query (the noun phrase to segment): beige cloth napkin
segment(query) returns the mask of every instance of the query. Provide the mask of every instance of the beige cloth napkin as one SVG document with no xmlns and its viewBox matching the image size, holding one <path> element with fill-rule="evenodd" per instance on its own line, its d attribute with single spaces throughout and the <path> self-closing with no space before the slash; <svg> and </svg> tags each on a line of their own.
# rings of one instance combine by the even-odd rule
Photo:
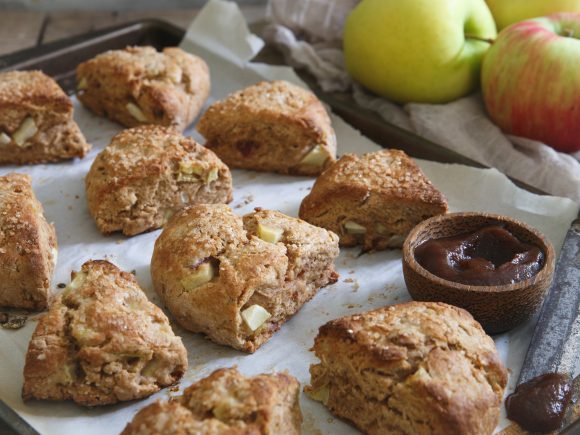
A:
<svg viewBox="0 0 580 435">
<path fill-rule="evenodd" d="M 343 25 L 346 17 L 359 0 L 270 0 L 268 11 L 270 23 L 265 29 L 263 36 L 266 41 L 281 48 L 291 66 L 307 69 L 317 80 L 324 91 L 351 91 L 360 106 L 377 112 L 386 120 L 486 165 L 495 167 L 506 174 L 554 195 L 568 197 L 580 203 L 580 152 L 573 154 L 560 153 L 539 142 L 504 134 L 488 119 L 480 95 L 472 95 L 444 105 L 412 104 L 400 106 L 371 94 L 352 82 L 345 70 L 341 46 Z"/>
</svg>

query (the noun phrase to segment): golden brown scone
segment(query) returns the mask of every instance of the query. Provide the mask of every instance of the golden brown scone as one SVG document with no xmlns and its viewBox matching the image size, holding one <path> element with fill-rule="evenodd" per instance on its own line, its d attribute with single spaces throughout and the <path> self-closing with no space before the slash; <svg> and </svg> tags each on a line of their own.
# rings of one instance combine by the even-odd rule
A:
<svg viewBox="0 0 580 435">
<path fill-rule="evenodd" d="M 236 368 L 217 370 L 207 377 L 185 389 L 182 395 L 168 402 L 156 402 L 140 410 L 122 432 L 122 435 L 153 435 L 176 434 L 230 435 L 287 435 L 300 434 L 302 418 L 299 402 L 299 383 L 295 378 L 285 373 L 263 374 L 247 378 L 240 374 Z"/>
<path fill-rule="evenodd" d="M 362 243 L 364 251 L 401 247 L 410 230 L 424 219 L 447 212 L 447 202 L 443 194 L 436 189 L 413 160 L 402 151 L 396 150 L 382 150 L 358 156 L 353 154 L 344 155 L 317 179 L 310 194 L 302 201 L 299 213 L 301 218 L 315 225 L 331 230 L 339 235 L 341 246 L 352 246 Z"/>
<path fill-rule="evenodd" d="M 187 205 L 199 203 L 226 203 L 232 201 L 232 178 L 228 167 L 211 151 L 198 144 L 191 138 L 187 138 L 169 127 L 149 125 L 126 130 L 116 135 L 108 146 L 96 157 L 86 178 L 86 190 L 89 209 L 100 231 L 106 234 L 120 230 L 126 235 L 130 236 L 163 226 L 174 213 Z"/>
<path fill-rule="evenodd" d="M 72 400 L 86 406 L 106 405 L 118 402 L 144 398 L 178 381 L 187 368 L 187 353 L 180 337 L 175 336 L 167 318 L 159 308 L 149 301 L 132 274 L 121 271 L 111 263 L 102 260 L 85 262 L 80 272 L 72 274 L 72 281 L 52 303 L 47 314 L 40 319 L 29 345 L 24 370 L 23 399 Z"/>
<path fill-rule="evenodd" d="M 287 174 L 317 175 L 336 160 L 336 138 L 328 115 L 323 105 L 313 93 L 283 80 L 259 83 L 234 93 L 222 101 L 216 102 L 205 112 L 197 126 L 197 130 L 206 138 L 206 146 L 212 149 L 229 167 L 249 169 Z"/>
<path fill-rule="evenodd" d="M 333 263 L 338 254 L 338 238 L 335 234 L 278 212 L 258 209 L 242 218 L 235 215 L 226 205 L 197 205 L 186 208 L 171 219 L 156 242 L 151 263 L 151 270 L 154 287 L 164 303 L 185 329 L 206 334 L 213 341 L 252 353 L 266 341 L 322 287 L 338 280 Z"/>
<path fill-rule="evenodd" d="M 145 124 L 169 125 L 182 132 L 196 118 L 208 96 L 210 91 L 210 78 L 207 64 L 200 58 L 175 47 L 165 48 L 162 52 L 158 52 L 151 46 L 146 47 L 128 47 L 122 50 L 114 50 L 103 53 L 88 61 L 81 63 L 76 69 L 78 93 L 78 98 L 86 107 L 99 116 L 104 116 L 125 126 L 130 127 Z"/>
<path fill-rule="evenodd" d="M 330 321 L 320 328 L 313 350 L 321 362 L 310 367 L 311 385 L 304 389 L 314 399 L 320 401 L 334 414 L 353 423 L 362 431 L 369 434 L 449 434 L 476 435 L 491 434 L 498 423 L 502 397 L 507 381 L 507 372 L 501 363 L 493 341 L 466 310 L 442 303 L 410 302 Z"/>
<path fill-rule="evenodd" d="M 0 307 L 9 307 L 40 310 L 46 308 L 50 294 L 51 279 L 57 260 L 57 244 L 54 226 L 46 221 L 41 204 L 36 198 L 32 189 L 30 175 L 11 173 L 0 177 Z"/>
<path fill-rule="evenodd" d="M 73 118 L 73 105 L 69 98 L 54 80 L 40 71 L 13 71 L 0 74 L 0 164 L 21 164 L 59 161 L 84 156 L 90 148 Z"/>
</svg>

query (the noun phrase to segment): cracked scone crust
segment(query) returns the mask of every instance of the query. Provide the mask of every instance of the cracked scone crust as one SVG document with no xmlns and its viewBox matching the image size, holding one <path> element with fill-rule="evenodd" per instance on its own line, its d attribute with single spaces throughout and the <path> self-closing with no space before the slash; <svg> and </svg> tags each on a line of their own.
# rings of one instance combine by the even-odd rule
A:
<svg viewBox="0 0 580 435">
<path fill-rule="evenodd" d="M 7 307 L 40 310 L 46 308 L 50 294 L 51 279 L 57 259 L 57 244 L 54 226 L 46 221 L 41 203 L 36 199 L 32 188 L 30 175 L 11 173 L 0 177 L 0 307 Z"/>
<path fill-rule="evenodd" d="M 149 125 L 125 130 L 115 136 L 107 147 L 96 157 L 86 178 L 86 190 L 89 209 L 100 231 L 105 234 L 117 231 L 129 236 L 162 227 L 173 214 L 187 205 L 199 203 L 226 203 L 232 201 L 232 178 L 228 167 L 211 151 L 196 143 L 194 139 L 183 136 L 169 127 Z"/>
<path fill-rule="evenodd" d="M 156 402 L 142 409 L 125 428 L 121 435 L 161 435 L 170 433 L 216 435 L 287 435 L 300 434 L 302 419 L 299 402 L 299 383 L 295 378 L 285 373 L 263 374 L 252 377 L 245 377 L 234 369 L 220 369 L 184 390 L 183 394 L 168 402 Z"/>
<path fill-rule="evenodd" d="M 13 71 L 0 74 L 0 164 L 22 164 L 60 161 L 84 156 L 90 148 L 73 118 L 73 105 L 69 98 L 52 78 L 39 71 Z"/>
<path fill-rule="evenodd" d="M 178 381 L 187 368 L 187 353 L 179 337 L 175 336 L 167 318 L 159 308 L 149 301 L 132 274 L 121 271 L 109 262 L 100 260 L 85 262 L 80 272 L 74 273 L 72 281 L 51 305 L 47 314 L 40 319 L 29 345 L 24 370 L 23 399 L 72 400 L 86 406 L 103 405 L 146 397 Z"/>
<path fill-rule="evenodd" d="M 507 372 L 501 363 L 493 341 L 466 310 L 442 303 L 409 302 L 331 321 L 320 328 L 313 350 L 322 363 L 310 366 L 311 385 L 304 389 L 311 397 L 322 402 L 336 415 L 352 422 L 364 432 L 371 434 L 491 434 L 498 422 L 502 397 L 507 381 Z"/>
<path fill-rule="evenodd" d="M 180 131 L 184 130 L 198 115 L 210 92 L 210 78 L 207 64 L 200 58 L 175 47 L 165 48 L 162 52 L 158 52 L 152 47 L 128 47 L 122 50 L 109 51 L 81 64 L 77 67 L 78 98 L 86 107 L 99 116 L 104 116 L 125 126 L 130 127 L 145 124 L 153 124 L 171 126 Z"/>
<path fill-rule="evenodd" d="M 198 131 L 206 138 L 206 146 L 212 149 L 230 167 L 249 169 L 287 174 L 317 175 L 336 160 L 336 138 L 328 115 L 323 105 L 313 93 L 283 80 L 259 83 L 232 94 L 222 101 L 216 102 L 205 112 L 197 126 Z"/>
<path fill-rule="evenodd" d="M 402 151 L 389 149 L 370 153 L 359 156 L 352 154 L 344 155 L 317 179 L 309 195 L 304 198 L 300 207 L 299 216 L 312 224 L 326 228 L 338 234 L 341 246 L 354 246 L 361 243 L 364 251 L 401 247 L 410 230 L 423 220 L 432 216 L 446 213 L 448 208 L 446 198 L 429 181 L 415 162 Z"/>
<path fill-rule="evenodd" d="M 312 298 L 319 288 L 336 281 L 338 276 L 334 269 L 334 260 L 338 255 L 338 238 L 335 234 L 278 212 L 260 209 L 241 218 L 225 205 L 196 205 L 183 210 L 169 222 L 156 242 L 151 263 L 151 270 L 154 287 L 164 303 L 182 326 L 191 331 L 204 333 L 213 341 L 252 353 L 273 335 L 285 321 L 299 310 L 303 304 Z"/>
</svg>

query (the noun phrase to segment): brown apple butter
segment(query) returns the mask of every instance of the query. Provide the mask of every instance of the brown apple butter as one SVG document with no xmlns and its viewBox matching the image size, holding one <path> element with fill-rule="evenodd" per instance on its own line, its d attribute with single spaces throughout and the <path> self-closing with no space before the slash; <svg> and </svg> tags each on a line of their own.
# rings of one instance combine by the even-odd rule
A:
<svg viewBox="0 0 580 435">
<path fill-rule="evenodd" d="M 572 389 L 571 377 L 565 374 L 549 373 L 537 377 L 517 387 L 514 393 L 508 396 L 506 400 L 506 408 L 508 418 L 518 423 L 522 428 L 532 432 L 550 432 L 560 428 L 565 415 L 566 408 L 571 399 Z"/>
<path fill-rule="evenodd" d="M 473 232 L 450 237 L 429 240 L 418 246 L 415 250 L 415 258 L 420 265 L 433 274 L 444 279 L 463 284 L 479 286 L 506 285 L 522 281 L 532 277 L 544 266 L 544 254 L 539 247 L 522 242 L 502 226 L 498 225 L 484 227 Z"/>
</svg>

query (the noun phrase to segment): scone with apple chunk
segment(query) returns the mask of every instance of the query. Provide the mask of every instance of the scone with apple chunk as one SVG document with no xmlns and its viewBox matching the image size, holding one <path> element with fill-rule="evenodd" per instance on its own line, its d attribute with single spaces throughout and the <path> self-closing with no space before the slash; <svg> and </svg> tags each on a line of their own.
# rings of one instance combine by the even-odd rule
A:
<svg viewBox="0 0 580 435">
<path fill-rule="evenodd" d="M 285 373 L 263 374 L 251 377 L 245 377 L 235 368 L 218 370 L 184 390 L 183 394 L 167 402 L 158 401 L 140 410 L 122 432 L 122 435 L 162 435 L 166 434 L 243 435 L 297 435 L 301 433 L 302 417 L 299 402 L 299 383 L 295 378 Z"/>
<path fill-rule="evenodd" d="M 155 124 L 173 127 L 182 132 L 198 115 L 210 92 L 210 78 L 207 64 L 200 58 L 177 47 L 169 47 L 160 52 L 150 46 L 128 48 L 108 51 L 80 64 L 76 70 L 78 94 L 79 100 L 96 115 L 106 117 L 125 126 L 130 127 L 146 124 Z"/>
<path fill-rule="evenodd" d="M 47 307 L 50 294 L 51 281 L 57 259 L 57 244 L 55 228 L 45 220 L 42 204 L 35 197 L 31 184 L 31 176 L 24 174 L 11 173 L 0 177 L 0 307 L 5 307 L 41 310 Z"/>
<path fill-rule="evenodd" d="M 226 203 L 232 200 L 232 179 L 228 167 L 211 151 L 196 143 L 192 138 L 186 137 L 168 127 L 149 125 L 125 130 L 115 136 L 107 147 L 96 157 L 86 178 L 86 191 L 89 209 L 100 231 L 106 234 L 117 231 L 129 236 L 161 227 L 177 211 L 188 205 L 199 203 Z"/>
<path fill-rule="evenodd" d="M 60 161 L 84 156 L 90 148 L 73 118 L 73 105 L 70 99 L 54 80 L 40 71 L 12 71 L 0 73 L 0 164 L 24 164 Z"/>
<path fill-rule="evenodd" d="M 420 222 L 432 216 L 446 213 L 448 208 L 446 198 L 432 184 L 413 160 L 401 150 L 388 149 L 362 155 L 346 154 L 324 172 L 316 181 L 309 195 L 305 197 L 300 206 L 299 216 L 310 223 L 331 230 L 339 235 L 341 246 L 349 246 L 362 245 L 364 251 L 401 247 L 410 230 Z"/>
<path fill-rule="evenodd" d="M 341 318 L 328 322 L 320 328 L 312 349 L 321 362 L 310 367 L 311 383 L 305 390 L 310 397 L 321 402 L 335 415 L 351 422 L 362 431 L 369 434 L 454 434 L 475 435 L 492 434 L 499 420 L 502 399 L 507 381 L 507 372 L 501 362 L 493 341 L 467 311 L 447 304 L 424 302 L 409 302 Z"/>
<path fill-rule="evenodd" d="M 336 160 L 336 137 L 326 110 L 322 104 L 312 92 L 284 81 L 274 81 L 259 83 L 232 94 L 222 101 L 216 102 L 205 112 L 197 126 L 198 131 L 206 138 L 206 146 L 214 151 L 230 167 L 287 174 L 308 175 L 317 175 Z"/>
<path fill-rule="evenodd" d="M 322 287 L 335 282 L 338 276 L 334 268 L 334 261 L 338 254 L 338 237 L 331 232 L 275 211 L 257 209 L 242 218 L 236 215 L 226 205 L 197 205 L 186 208 L 171 219 L 156 242 L 151 263 L 153 285 L 163 302 L 183 327 L 191 331 L 204 333 L 213 341 L 252 353 L 265 342 Z"/>
<path fill-rule="evenodd" d="M 47 314 L 40 319 L 31 339 L 26 357 L 24 372 L 23 399 L 71 400 L 86 406 L 104 405 L 144 398 L 179 381 L 187 367 L 187 353 L 180 338 L 174 334 L 167 318 L 159 308 L 149 301 L 131 273 L 123 272 L 109 262 L 100 260 L 86 262 L 79 272 L 73 273 L 71 282 L 51 305 Z"/>
</svg>

